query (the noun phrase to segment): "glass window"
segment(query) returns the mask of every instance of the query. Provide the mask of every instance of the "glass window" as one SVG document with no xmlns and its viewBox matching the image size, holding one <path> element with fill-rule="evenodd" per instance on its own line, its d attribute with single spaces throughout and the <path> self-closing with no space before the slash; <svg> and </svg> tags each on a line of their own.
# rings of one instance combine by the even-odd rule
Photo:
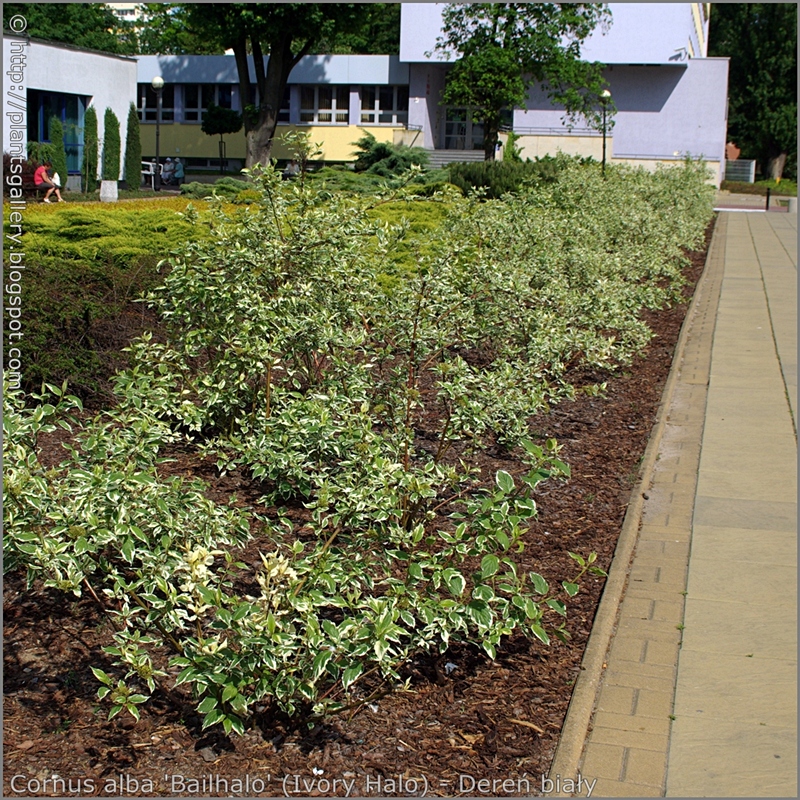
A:
<svg viewBox="0 0 800 800">
<path fill-rule="evenodd" d="M 183 120 L 197 122 L 202 121 L 205 112 L 212 103 L 224 108 L 232 108 L 232 86 L 225 84 L 221 85 L 209 84 L 184 84 L 183 89 L 184 106 L 183 113 Z"/>
<path fill-rule="evenodd" d="M 67 159 L 67 168 L 69 173 L 80 173 L 84 142 L 84 116 L 88 98 L 81 96 L 63 93 L 47 92 L 29 89 L 27 93 L 28 109 L 28 142 L 51 142 L 51 120 L 54 116 L 61 121 L 63 129 L 63 138 Z"/>
<path fill-rule="evenodd" d="M 217 97 L 216 104 L 220 107 L 230 109 L 232 108 L 232 86 L 228 84 L 217 86 Z"/>
<path fill-rule="evenodd" d="M 150 83 L 140 83 L 137 88 L 138 92 L 137 106 L 140 122 L 156 122 L 157 110 L 157 96 Z M 162 90 L 162 122 L 174 122 L 174 84 L 166 84 Z"/>
<path fill-rule="evenodd" d="M 483 125 L 472 121 L 472 109 L 452 107 L 447 107 L 445 115 L 444 148 L 458 150 L 474 150 L 483 148 Z"/>
<path fill-rule="evenodd" d="M 278 115 L 278 122 L 290 123 L 290 108 L 291 90 L 288 85 L 285 89 L 283 98 Z"/>
<path fill-rule="evenodd" d="M 349 86 L 301 86 L 301 98 L 300 121 L 308 123 L 329 124 L 349 124 Z"/>
<path fill-rule="evenodd" d="M 482 122 L 474 122 L 475 108 L 455 107 L 446 107 L 445 114 L 444 148 L 462 150 L 481 150 L 484 146 L 484 126 Z M 503 109 L 501 113 L 501 127 L 511 129 L 513 125 L 513 113 L 511 109 Z"/>
<path fill-rule="evenodd" d="M 361 86 L 361 123 L 405 125 L 408 119 L 408 86 Z"/>
</svg>

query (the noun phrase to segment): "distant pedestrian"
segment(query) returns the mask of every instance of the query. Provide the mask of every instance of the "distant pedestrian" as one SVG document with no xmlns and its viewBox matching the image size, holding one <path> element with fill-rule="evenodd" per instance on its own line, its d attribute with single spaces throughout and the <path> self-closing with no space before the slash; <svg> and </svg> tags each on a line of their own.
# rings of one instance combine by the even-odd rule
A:
<svg viewBox="0 0 800 800">
<path fill-rule="evenodd" d="M 50 203 L 50 197 L 54 192 L 59 202 L 64 202 L 58 187 L 53 181 L 49 172 L 52 166 L 49 162 L 45 162 L 35 170 L 34 177 L 34 183 L 37 188 L 46 188 L 47 190 L 42 202 Z"/>
<path fill-rule="evenodd" d="M 180 158 L 176 158 L 175 161 L 174 173 L 174 177 L 175 185 L 181 186 L 184 181 L 185 174 L 184 166 Z"/>
<path fill-rule="evenodd" d="M 300 167 L 296 160 L 292 159 L 287 165 L 284 170 L 282 174 L 283 180 L 288 180 L 292 179 L 296 177 L 300 174 Z"/>
<path fill-rule="evenodd" d="M 173 185 L 175 165 L 170 157 L 168 157 L 162 171 L 162 183 L 169 185 Z"/>
</svg>

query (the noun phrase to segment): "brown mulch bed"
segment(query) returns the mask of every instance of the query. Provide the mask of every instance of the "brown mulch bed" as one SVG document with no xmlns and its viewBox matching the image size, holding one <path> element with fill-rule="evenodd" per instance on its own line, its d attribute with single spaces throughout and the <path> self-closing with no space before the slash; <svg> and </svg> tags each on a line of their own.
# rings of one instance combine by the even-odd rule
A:
<svg viewBox="0 0 800 800">
<path fill-rule="evenodd" d="M 493 663 L 475 647 L 456 645 L 440 658 L 419 658 L 409 665 L 410 691 L 384 697 L 377 703 L 313 726 L 276 717 L 264 718 L 242 738 L 202 731 L 192 706 L 158 693 L 143 709 L 140 723 L 125 714 L 107 722 L 107 707 L 99 703 L 90 666 L 109 666 L 101 648 L 110 641 L 106 622 L 91 599 L 67 597 L 54 591 L 26 591 L 24 574 L 12 573 L 4 579 L 4 796 L 423 796 L 516 796 L 541 793 L 541 782 L 551 763 L 603 585 L 603 578 L 588 576 L 568 607 L 569 642 L 546 646 L 517 637 L 506 642 Z M 615 376 L 586 372 L 572 376 L 580 386 L 609 381 L 602 397 L 583 393 L 533 420 L 536 434 L 557 438 L 573 476 L 566 484 L 547 483 L 537 495 L 539 514 L 527 537 L 524 562 L 552 582 L 570 577 L 575 568 L 567 552 L 598 552 L 598 565 L 608 569 L 669 370 L 680 327 L 706 255 L 703 251 L 692 254 L 686 304 L 645 316 L 656 334 L 643 356 Z M 252 502 L 261 493 L 236 474 L 218 478 L 212 467 L 187 453 L 172 466 L 175 471 L 197 474 L 212 482 L 212 494 L 223 501 L 235 490 L 242 502 Z M 500 468 L 519 473 L 512 461 L 485 456 L 481 465 L 487 478 Z M 60 441 L 52 436 L 42 459 L 60 460 Z"/>
</svg>

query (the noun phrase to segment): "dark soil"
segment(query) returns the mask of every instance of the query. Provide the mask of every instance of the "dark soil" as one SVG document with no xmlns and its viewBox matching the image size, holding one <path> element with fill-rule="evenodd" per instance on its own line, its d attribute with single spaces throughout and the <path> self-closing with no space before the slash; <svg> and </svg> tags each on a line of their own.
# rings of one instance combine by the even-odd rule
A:
<svg viewBox="0 0 800 800">
<path fill-rule="evenodd" d="M 409 665 L 410 689 L 310 728 L 307 723 L 266 716 L 242 738 L 202 732 L 192 706 L 173 696 L 157 695 L 143 709 L 140 723 L 123 714 L 111 721 L 96 697 L 97 685 L 89 666 L 109 667 L 101 648 L 109 642 L 108 625 L 92 599 L 26 589 L 24 574 L 12 573 L 4 581 L 4 796 L 420 796 L 516 796 L 541 793 L 541 779 L 549 770 L 603 585 L 603 578 L 588 576 L 568 608 L 569 642 L 547 646 L 518 637 L 506 642 L 493 663 L 476 648 L 457 645 L 440 658 L 420 658 Z M 669 370 L 680 327 L 706 256 L 704 251 L 691 254 L 686 304 L 645 316 L 656 334 L 643 356 L 615 375 L 585 372 L 571 376 L 578 386 L 609 382 L 602 397 L 583 393 L 533 420 L 537 435 L 556 437 L 573 472 L 568 483 L 547 483 L 537 496 L 539 516 L 527 536 L 525 561 L 552 582 L 570 577 L 576 571 L 567 551 L 598 554 L 597 564 L 608 570 Z M 241 502 L 253 502 L 261 492 L 239 476 L 217 477 L 212 466 L 185 452 L 173 466 L 174 471 L 197 474 L 212 482 L 212 495 L 223 501 L 235 490 Z M 523 468 L 507 460 L 484 457 L 482 466 L 488 479 L 500 467 L 514 474 Z M 61 461 L 61 448 L 57 435 L 44 443 L 43 461 Z"/>
</svg>

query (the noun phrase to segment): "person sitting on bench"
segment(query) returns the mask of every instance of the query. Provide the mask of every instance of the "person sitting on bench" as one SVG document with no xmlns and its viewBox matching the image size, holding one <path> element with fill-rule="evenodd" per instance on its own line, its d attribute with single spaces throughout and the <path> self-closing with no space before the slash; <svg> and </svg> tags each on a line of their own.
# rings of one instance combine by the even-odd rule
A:
<svg viewBox="0 0 800 800">
<path fill-rule="evenodd" d="M 49 174 L 52 165 L 47 161 L 37 168 L 34 174 L 34 184 L 37 189 L 43 188 L 47 189 L 43 202 L 47 203 L 51 202 L 49 198 L 54 191 L 59 202 L 64 202 L 59 189 L 52 180 Z"/>
</svg>

